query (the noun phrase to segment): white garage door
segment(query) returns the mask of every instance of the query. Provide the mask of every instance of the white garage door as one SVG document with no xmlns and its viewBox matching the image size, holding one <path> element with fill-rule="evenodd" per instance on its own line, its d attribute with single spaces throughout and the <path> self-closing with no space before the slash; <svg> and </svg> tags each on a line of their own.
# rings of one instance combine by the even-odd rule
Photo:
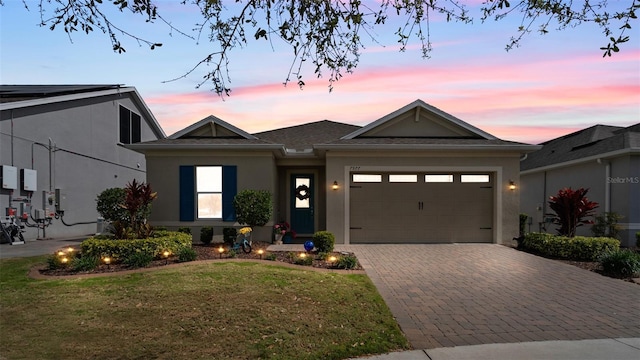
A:
<svg viewBox="0 0 640 360">
<path fill-rule="evenodd" d="M 465 242 L 493 242 L 493 212 L 494 186 L 493 173 L 352 173 L 351 177 L 350 192 L 350 243 L 442 243 Z"/>
</svg>

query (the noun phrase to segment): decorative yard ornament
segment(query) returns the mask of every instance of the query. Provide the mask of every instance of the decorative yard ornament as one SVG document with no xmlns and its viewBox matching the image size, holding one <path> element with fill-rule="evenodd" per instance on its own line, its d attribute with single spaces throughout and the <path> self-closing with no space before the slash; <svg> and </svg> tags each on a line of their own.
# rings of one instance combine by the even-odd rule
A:
<svg viewBox="0 0 640 360">
<path fill-rule="evenodd" d="M 306 241 L 304 244 L 304 249 L 308 252 L 310 252 L 315 247 L 313 242 L 311 241 Z"/>
</svg>

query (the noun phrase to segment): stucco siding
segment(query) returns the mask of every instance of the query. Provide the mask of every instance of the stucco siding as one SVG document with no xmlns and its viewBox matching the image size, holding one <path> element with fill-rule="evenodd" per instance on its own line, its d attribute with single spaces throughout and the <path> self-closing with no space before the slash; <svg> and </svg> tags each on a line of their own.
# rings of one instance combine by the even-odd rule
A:
<svg viewBox="0 0 640 360">
<path fill-rule="evenodd" d="M 157 138 L 143 114 L 131 99 L 129 93 L 118 96 L 106 96 L 4 110 L 0 122 L 0 158 L 2 165 L 11 165 L 21 169 L 35 169 L 37 173 L 37 191 L 31 194 L 20 190 L 13 192 L 13 198 L 25 198 L 31 195 L 32 209 L 42 209 L 43 205 L 53 210 L 53 205 L 43 204 L 43 191 L 61 189 L 65 223 L 92 222 L 94 223 L 65 226 L 60 219 L 54 219 L 44 232 L 29 227 L 24 236 L 28 239 L 58 237 L 72 237 L 95 234 L 97 228 L 95 223 L 99 215 L 96 210 L 96 197 L 101 191 L 111 187 L 123 187 L 133 179 L 145 181 L 146 162 L 144 155 L 118 145 L 119 105 L 122 104 L 142 116 L 141 126 L 142 140 L 153 140 Z M 9 191 L 0 190 L 0 210 L 3 214 L 9 203 Z M 47 149 L 51 143 L 52 150 Z"/>
<path fill-rule="evenodd" d="M 619 221 L 623 230 L 619 237 L 623 246 L 635 246 L 635 232 L 640 231 L 640 169 L 639 157 L 627 154 L 613 158 L 589 161 L 537 171 L 527 171 L 521 177 L 523 189 L 521 203 L 523 212 L 533 217 L 531 231 L 545 231 L 545 224 L 542 223 L 544 214 L 552 213 L 548 206 L 549 197 L 556 194 L 562 188 L 569 187 L 573 189 L 582 188 L 589 188 L 587 198 L 600 204 L 595 213 L 614 212 L 624 217 Z M 578 228 L 577 235 L 592 236 L 591 226 L 587 225 Z M 556 233 L 556 224 L 546 224 L 546 232 Z M 538 205 L 542 205 L 542 209 L 537 209 Z"/>
<path fill-rule="evenodd" d="M 266 190 L 274 194 L 274 208 L 279 205 L 276 196 L 278 189 L 276 183 L 277 175 L 274 158 L 271 152 L 244 152 L 204 151 L 185 151 L 177 153 L 157 153 L 151 152 L 147 154 L 147 178 L 153 189 L 159 194 L 153 205 L 150 220 L 153 225 L 174 228 L 185 226 L 191 228 L 195 240 L 199 239 L 199 231 L 202 226 L 213 226 L 217 228 L 234 226 L 235 222 L 226 222 L 222 220 L 208 219 L 197 219 L 187 222 L 179 220 L 179 206 L 180 198 L 179 169 L 180 165 L 193 166 L 209 166 L 226 165 L 237 166 L 237 192 L 248 189 L 257 190 Z M 257 229 L 254 235 L 265 241 L 270 240 L 270 229 Z"/>
</svg>

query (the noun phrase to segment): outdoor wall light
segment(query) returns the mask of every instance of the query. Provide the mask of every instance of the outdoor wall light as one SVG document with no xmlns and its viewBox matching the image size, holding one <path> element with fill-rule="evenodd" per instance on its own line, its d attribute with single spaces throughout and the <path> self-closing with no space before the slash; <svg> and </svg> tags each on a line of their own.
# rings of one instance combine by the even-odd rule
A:
<svg viewBox="0 0 640 360">
<path fill-rule="evenodd" d="M 515 191 L 514 190 L 516 189 L 516 185 L 514 181 L 510 180 L 509 181 L 509 190 Z"/>
<path fill-rule="evenodd" d="M 336 181 L 334 181 L 332 186 L 332 190 L 338 190 L 339 186 L 338 182 Z"/>
</svg>

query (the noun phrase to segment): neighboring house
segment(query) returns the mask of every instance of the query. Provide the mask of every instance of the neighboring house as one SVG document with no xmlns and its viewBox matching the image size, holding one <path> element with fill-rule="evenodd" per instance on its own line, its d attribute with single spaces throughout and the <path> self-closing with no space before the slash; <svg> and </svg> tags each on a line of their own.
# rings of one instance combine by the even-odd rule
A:
<svg viewBox="0 0 640 360">
<path fill-rule="evenodd" d="M 0 210 L 3 217 L 9 207 L 16 209 L 17 215 L 28 214 L 26 239 L 61 237 L 73 237 L 96 233 L 98 214 L 96 210 L 96 196 L 104 190 L 113 187 L 123 187 L 133 179 L 146 181 L 146 163 L 143 155 L 121 146 L 128 144 L 165 138 L 164 133 L 135 88 L 116 85 L 0 85 L 0 159 L 2 182 L 0 189 Z"/>
<path fill-rule="evenodd" d="M 555 233 L 557 225 L 545 222 L 545 214 L 552 213 L 548 205 L 548 198 L 563 188 L 588 188 L 587 198 L 600 204 L 597 213 L 614 212 L 623 216 L 619 225 L 623 228 L 619 237 L 623 246 L 635 246 L 635 233 L 640 231 L 640 123 L 626 128 L 614 126 L 596 125 L 574 133 L 542 143 L 542 149 L 529 154 L 521 164 L 521 211 L 531 217 L 530 230 Z M 578 228 L 578 235 L 592 235 L 589 225 Z"/>
<path fill-rule="evenodd" d="M 287 221 L 298 234 L 309 237 L 317 230 L 326 230 L 335 234 L 337 243 L 458 243 L 467 242 L 508 243 L 518 234 L 519 190 L 509 190 L 509 182 L 519 183 L 520 156 L 540 148 L 537 146 L 501 140 L 422 101 L 418 100 L 364 127 L 328 121 L 322 121 L 254 134 L 250 134 L 213 116 L 208 117 L 164 139 L 127 146 L 144 153 L 147 160 L 147 178 L 158 195 L 150 218 L 152 224 L 171 228 L 189 226 L 197 239 L 200 226 L 212 226 L 218 236 L 224 227 L 237 226 L 232 201 L 237 192 L 246 189 L 269 190 L 274 196 L 274 221 Z M 255 239 L 270 240 L 271 228 L 266 226 L 257 230 Z"/>
</svg>

